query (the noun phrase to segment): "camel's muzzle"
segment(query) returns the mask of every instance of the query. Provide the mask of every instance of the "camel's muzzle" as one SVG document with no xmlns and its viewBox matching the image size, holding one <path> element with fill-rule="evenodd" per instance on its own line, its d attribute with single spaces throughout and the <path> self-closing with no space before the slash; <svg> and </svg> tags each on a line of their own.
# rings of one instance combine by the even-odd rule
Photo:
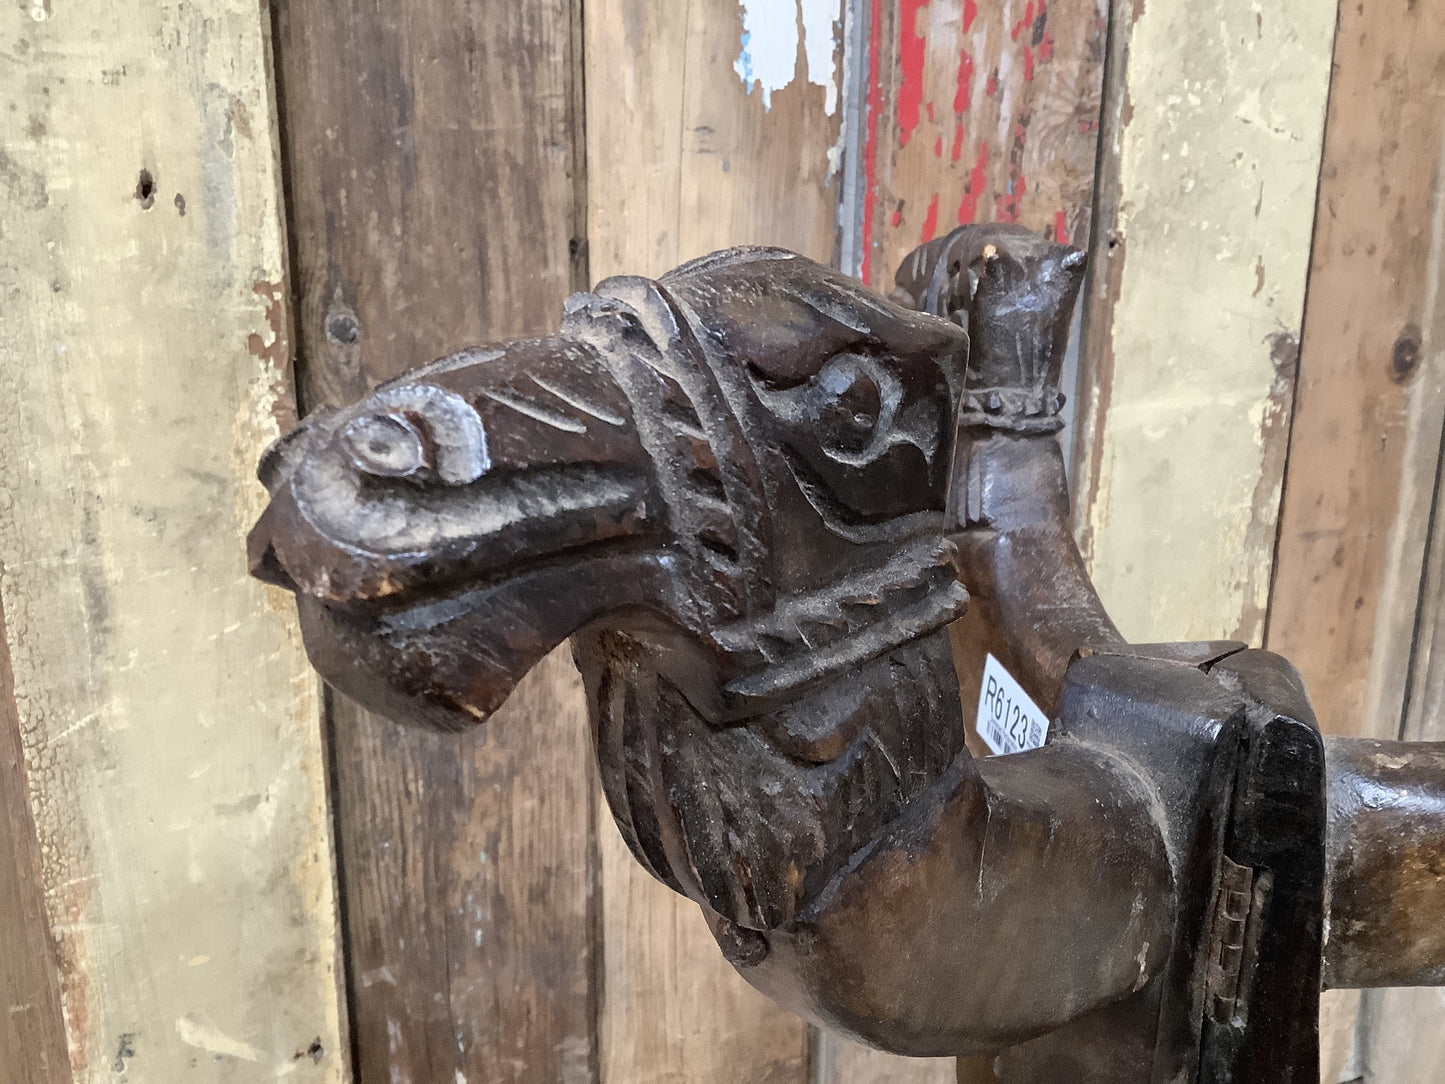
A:
<svg viewBox="0 0 1445 1084">
<path fill-rule="evenodd" d="M 573 581 L 580 560 L 615 565 L 623 584 L 643 584 L 660 508 L 646 454 L 638 442 L 628 401 L 606 367 L 587 349 L 555 339 L 516 343 L 501 351 L 471 351 L 443 360 L 379 389 L 351 408 L 315 415 L 269 451 L 259 471 L 273 498 L 248 539 L 252 574 L 297 593 L 308 651 L 324 677 L 369 708 L 397 718 L 452 729 L 486 718 L 539 658 L 629 590 L 601 592 Z"/>
</svg>

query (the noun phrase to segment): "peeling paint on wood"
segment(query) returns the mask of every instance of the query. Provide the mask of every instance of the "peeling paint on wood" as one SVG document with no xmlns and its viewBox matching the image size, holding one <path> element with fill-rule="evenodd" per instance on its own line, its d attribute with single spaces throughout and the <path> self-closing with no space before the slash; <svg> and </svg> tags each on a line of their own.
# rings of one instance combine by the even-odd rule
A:
<svg viewBox="0 0 1445 1084">
<path fill-rule="evenodd" d="M 890 288 L 893 269 L 913 247 L 961 224 L 978 221 L 1018 221 L 1049 236 L 1079 244 L 1088 236 L 1108 12 L 1107 0 L 1010 0 L 990 5 L 929 0 L 872 0 L 869 81 L 864 152 L 868 159 L 860 275 L 876 286 Z"/>
<path fill-rule="evenodd" d="M 759 89 L 765 110 L 771 109 L 771 94 L 788 86 L 804 67 L 807 82 L 825 89 L 824 114 L 831 116 L 837 107 L 838 93 L 836 55 L 839 20 L 838 0 L 797 0 L 793 7 L 775 0 L 740 0 L 743 29 L 740 38 L 741 49 L 733 67 L 749 94 Z M 800 46 L 805 62 L 799 65 Z"/>
<path fill-rule="evenodd" d="M 233 1046 L 206 1054 L 207 1079 L 226 1081 L 281 1075 L 337 1082 L 348 1077 L 338 1001 L 337 944 L 317 693 L 287 599 L 247 578 L 239 543 L 265 497 L 252 475 L 258 452 L 278 434 L 276 395 L 289 378 L 285 322 L 276 308 L 286 293 L 264 13 L 254 3 L 202 0 L 182 7 L 12 4 L 0 18 L 6 96 L 19 117 L 0 162 L 0 296 L 0 388 L 9 407 L 0 434 L 0 585 L 14 675 L 14 700 L 58 975 L 69 1062 L 76 1079 L 182 1080 L 195 1071 L 197 1051 L 176 1030 L 179 1019 L 230 1037 Z M 297 1063 L 295 1054 L 319 1037 L 324 1057 Z"/>
<path fill-rule="evenodd" d="M 1081 537 L 1100 594 L 1130 640 L 1236 637 L 1258 643 L 1262 636 L 1293 388 L 1294 347 L 1300 328 L 1334 25 L 1331 0 L 1294 0 L 1262 8 L 1207 0 L 1188 6 L 1145 5 L 1114 32 L 1128 35 L 1127 64 L 1110 92 L 1121 104 L 1106 219 L 1100 221 L 1089 313 L 1091 351 L 1080 386 L 1083 446 L 1075 460 Z"/>
</svg>

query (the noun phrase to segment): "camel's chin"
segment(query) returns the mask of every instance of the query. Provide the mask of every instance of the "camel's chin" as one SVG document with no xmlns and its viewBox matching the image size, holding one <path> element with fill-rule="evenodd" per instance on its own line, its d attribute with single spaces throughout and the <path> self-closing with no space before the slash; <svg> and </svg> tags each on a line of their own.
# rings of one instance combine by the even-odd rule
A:
<svg viewBox="0 0 1445 1084">
<path fill-rule="evenodd" d="M 450 732 L 466 730 L 486 721 L 505 701 L 521 679 L 578 628 L 596 616 L 597 607 L 588 591 L 567 585 L 567 570 L 546 568 L 452 596 L 379 612 L 332 607 L 302 594 L 297 599 L 305 645 L 313 666 L 330 684 L 372 712 L 403 723 Z"/>
</svg>

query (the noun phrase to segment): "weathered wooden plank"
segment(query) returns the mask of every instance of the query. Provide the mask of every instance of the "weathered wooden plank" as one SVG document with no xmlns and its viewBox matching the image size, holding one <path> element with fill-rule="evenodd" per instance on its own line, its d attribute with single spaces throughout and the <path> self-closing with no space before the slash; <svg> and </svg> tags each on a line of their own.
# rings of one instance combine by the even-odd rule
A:
<svg viewBox="0 0 1445 1084">
<path fill-rule="evenodd" d="M 776 4 L 730 0 L 599 0 L 588 5 L 586 24 L 589 245 L 593 280 L 617 273 L 658 274 L 684 260 L 733 243 L 780 244 L 828 263 L 834 252 L 837 194 L 830 182 L 830 153 L 839 135 L 837 0 Z M 801 1081 L 807 1077 L 804 1027 L 747 986 L 722 960 L 695 907 L 653 881 L 631 858 L 603 808 L 601 833 L 606 976 L 601 1026 L 604 1080 L 618 1082 Z"/>
<path fill-rule="evenodd" d="M 1345 1074 L 1355 1050 L 1359 1009 L 1362 995 L 1360 990 L 1326 990 L 1321 992 L 1320 1013 L 1320 1084 L 1338 1084 L 1353 1079 Z"/>
<path fill-rule="evenodd" d="M 955 1058 L 906 1058 L 888 1054 L 841 1039 L 834 1039 L 835 1047 L 829 1073 L 820 1079 L 828 1084 L 954 1084 L 959 1079 Z"/>
<path fill-rule="evenodd" d="M 1108 15 L 1108 0 L 1007 0 L 998 4 L 948 3 L 943 0 L 863 0 L 858 13 L 869 21 L 863 155 L 862 276 L 877 287 L 891 289 L 893 269 L 913 247 L 961 224 L 977 221 L 1018 221 L 1049 236 L 1082 245 L 1089 228 Z"/>
<path fill-rule="evenodd" d="M 1437 60 L 1445 49 L 1445 19 L 1428 6 L 1352 7 L 1342 6 L 1294 420 L 1269 625 L 1269 646 L 1291 657 L 1306 679 L 1323 725 L 1331 732 L 1393 738 L 1399 734 L 1445 406 L 1445 357 L 1425 343 L 1442 260 L 1438 199 L 1445 126 Z"/>
<path fill-rule="evenodd" d="M 589 238 L 593 279 L 616 273 L 659 274 L 682 261 L 729 244 L 778 244 L 825 262 L 832 260 L 836 231 L 836 199 L 831 164 L 839 134 L 838 74 L 840 9 L 839 0 L 797 0 L 791 11 L 769 17 L 769 3 L 704 0 L 668 4 L 658 0 L 606 0 L 590 9 L 586 25 Z"/>
<path fill-rule="evenodd" d="M 31 809 L 4 619 L 0 611 L 0 871 L 0 928 L 4 933 L 5 948 L 0 957 L 0 1041 L 0 1084 L 50 1084 L 71 1081 L 60 989 L 61 968 L 46 912 L 40 850 Z"/>
<path fill-rule="evenodd" d="M 401 5 L 374 2 L 285 4 L 277 19 L 296 260 L 300 278 L 299 334 L 306 405 L 350 401 L 380 379 L 471 342 L 544 333 L 557 327 L 564 297 L 579 284 L 578 6 L 568 0 L 528 4 L 424 2 Z M 584 812 L 593 802 L 581 685 L 563 654 L 538 667 L 482 732 L 461 738 L 406 731 L 335 698 L 331 718 L 359 1074 L 364 1081 L 590 1080 L 595 1076 L 593 906 L 594 850 Z"/>
<path fill-rule="evenodd" d="M 1429 5 L 1341 5 L 1296 397 L 1268 627 L 1268 645 L 1299 665 L 1326 731 L 1377 737 L 1426 736 L 1424 718 L 1404 715 L 1418 605 L 1432 596 L 1420 590 L 1445 407 L 1445 360 L 1440 353 L 1439 281 L 1442 257 L 1441 156 L 1445 144 L 1437 61 L 1445 47 L 1445 21 Z M 1356 1062 L 1380 1082 L 1426 1079 L 1440 1058 L 1445 1009 L 1435 991 L 1367 991 L 1359 1001 L 1363 1027 L 1347 1012 L 1338 1013 L 1336 1046 L 1349 1037 Z M 1424 695 L 1431 683 L 1424 673 L 1415 690 Z M 1414 657 L 1428 669 L 1428 648 Z"/>
<path fill-rule="evenodd" d="M 237 0 L 200 0 L 187 6 L 18 4 L 0 14 L 3 88 L 11 121 L 0 157 L 0 393 L 7 405 L 0 443 L 0 578 L 20 740 L 63 1009 L 69 1060 L 75 1079 L 250 1080 L 279 1076 L 339 1082 L 349 1076 L 338 1004 L 334 899 L 317 692 L 285 597 L 247 578 L 240 545 L 265 496 L 251 475 L 256 456 L 279 431 L 277 407 L 288 392 L 285 273 L 263 8 Z"/>
<path fill-rule="evenodd" d="M 1290 0 L 1264 8 L 1209 0 L 1192 5 L 1119 5 L 1114 32 L 1128 42 L 1105 115 L 1107 156 L 1099 183 L 1104 187 L 1090 294 L 1074 463 L 1080 538 L 1101 595 L 1126 637 L 1139 640 L 1232 636 L 1258 643 L 1262 636 L 1293 387 L 1334 25 L 1334 0 Z"/>
</svg>

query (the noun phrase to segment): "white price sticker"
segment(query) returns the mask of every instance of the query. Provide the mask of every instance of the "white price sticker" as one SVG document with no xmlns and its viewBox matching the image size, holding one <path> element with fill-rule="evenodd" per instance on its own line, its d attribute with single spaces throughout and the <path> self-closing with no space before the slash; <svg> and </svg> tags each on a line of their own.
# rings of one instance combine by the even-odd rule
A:
<svg viewBox="0 0 1445 1084">
<path fill-rule="evenodd" d="M 994 754 L 1010 754 L 1042 747 L 1047 737 L 1049 723 L 1047 718 L 1009 672 L 991 653 L 986 658 L 977 713 L 976 730 Z"/>
</svg>

